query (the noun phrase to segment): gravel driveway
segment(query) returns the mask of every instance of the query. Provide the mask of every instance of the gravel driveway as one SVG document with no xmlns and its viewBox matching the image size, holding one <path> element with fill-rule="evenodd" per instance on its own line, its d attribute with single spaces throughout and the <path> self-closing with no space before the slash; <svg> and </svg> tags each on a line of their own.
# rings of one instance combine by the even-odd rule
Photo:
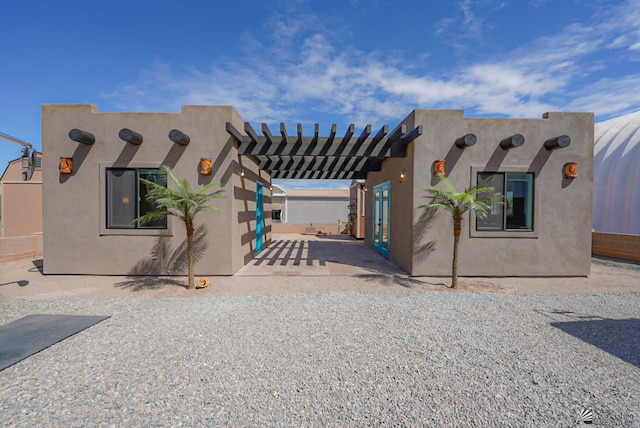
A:
<svg viewBox="0 0 640 428">
<path fill-rule="evenodd" d="M 0 325 L 32 313 L 109 315 L 113 317 L 0 372 L 0 426 L 58 426 L 62 427 L 125 426 L 569 426 L 579 422 L 582 409 L 592 410 L 595 426 L 640 427 L 640 293 L 523 294 L 410 292 L 335 292 L 151 298 L 64 299 L 0 302 Z"/>
</svg>

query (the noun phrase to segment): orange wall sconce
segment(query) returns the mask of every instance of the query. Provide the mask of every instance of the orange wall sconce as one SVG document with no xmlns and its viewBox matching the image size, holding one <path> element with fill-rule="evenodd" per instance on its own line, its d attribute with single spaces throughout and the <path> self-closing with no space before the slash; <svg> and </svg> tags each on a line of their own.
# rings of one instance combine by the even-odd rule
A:
<svg viewBox="0 0 640 428">
<path fill-rule="evenodd" d="M 435 160 L 433 164 L 433 174 L 436 175 L 444 175 L 447 173 L 446 172 L 445 168 L 446 164 L 445 160 Z"/>
<path fill-rule="evenodd" d="M 73 172 L 73 159 L 70 157 L 60 157 L 59 168 L 59 172 L 62 174 L 72 174 Z"/>
<path fill-rule="evenodd" d="M 212 173 L 212 159 L 210 158 L 201 158 L 200 163 L 200 174 L 203 175 L 211 175 Z"/>
<path fill-rule="evenodd" d="M 564 164 L 564 169 L 563 167 L 565 179 L 566 178 L 572 179 L 577 178 L 578 174 L 578 164 L 575 162 L 568 162 Z"/>
</svg>

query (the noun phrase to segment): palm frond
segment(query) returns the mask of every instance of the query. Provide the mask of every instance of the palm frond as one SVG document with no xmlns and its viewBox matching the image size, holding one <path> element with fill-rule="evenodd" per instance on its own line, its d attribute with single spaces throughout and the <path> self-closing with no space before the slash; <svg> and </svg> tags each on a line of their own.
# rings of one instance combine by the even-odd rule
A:
<svg viewBox="0 0 640 428">
<path fill-rule="evenodd" d="M 419 208 L 431 208 L 442 209 L 450 212 L 455 216 L 460 216 L 468 211 L 475 211 L 478 217 L 484 218 L 493 204 L 498 204 L 503 203 L 500 195 L 493 194 L 494 187 L 484 187 L 484 182 L 488 181 L 490 177 L 475 185 L 467 187 L 464 191 L 459 192 L 447 177 L 443 175 L 438 175 L 439 179 L 448 190 L 433 188 L 425 189 L 431 196 L 432 202 L 428 204 L 419 206 Z"/>
</svg>

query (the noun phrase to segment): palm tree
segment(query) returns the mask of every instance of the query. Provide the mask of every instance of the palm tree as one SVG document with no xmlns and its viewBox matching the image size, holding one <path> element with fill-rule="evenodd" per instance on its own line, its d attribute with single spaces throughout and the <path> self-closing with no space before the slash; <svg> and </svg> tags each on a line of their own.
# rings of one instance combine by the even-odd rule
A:
<svg viewBox="0 0 640 428">
<path fill-rule="evenodd" d="M 194 250 L 193 246 L 194 220 L 196 214 L 202 211 L 218 211 L 218 208 L 209 205 L 215 199 L 223 198 L 224 189 L 219 189 L 211 193 L 206 193 L 213 186 L 221 187 L 223 183 L 213 182 L 206 185 L 195 191 L 187 179 L 177 177 L 171 167 L 162 165 L 161 169 L 175 185 L 174 189 L 162 185 L 145 179 L 140 179 L 148 188 L 146 200 L 154 204 L 155 209 L 133 220 L 143 224 L 156 220 L 164 219 L 167 215 L 179 217 L 186 227 L 187 245 L 188 273 L 189 289 L 195 288 L 194 273 Z"/>
<path fill-rule="evenodd" d="M 418 207 L 428 209 L 432 208 L 445 210 L 451 213 L 453 221 L 454 245 L 453 250 L 452 273 L 452 279 L 451 288 L 455 288 L 457 284 L 458 270 L 458 261 L 459 243 L 463 218 L 464 214 L 469 211 L 475 211 L 477 217 L 482 218 L 486 217 L 488 211 L 494 204 L 502 204 L 502 196 L 493 194 L 494 187 L 478 187 L 491 178 L 486 179 L 474 186 L 470 186 L 460 193 L 446 176 L 439 174 L 438 177 L 445 186 L 446 190 L 434 188 L 425 189 L 433 198 L 431 203 Z"/>
</svg>

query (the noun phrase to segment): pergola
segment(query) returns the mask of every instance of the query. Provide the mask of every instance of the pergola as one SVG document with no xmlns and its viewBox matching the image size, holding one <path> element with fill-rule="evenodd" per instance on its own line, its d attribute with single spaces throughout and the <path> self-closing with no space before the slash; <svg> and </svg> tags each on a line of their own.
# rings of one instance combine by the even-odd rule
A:
<svg viewBox="0 0 640 428">
<path fill-rule="evenodd" d="M 407 133 L 406 125 L 397 126 L 390 134 L 388 125 L 384 125 L 375 135 L 371 137 L 371 125 L 367 125 L 358 136 L 354 136 L 355 125 L 351 124 L 343 137 L 336 137 L 337 124 L 332 124 L 330 134 L 325 137 L 319 136 L 319 124 L 315 124 L 313 136 L 304 136 L 302 124 L 297 124 L 297 136 L 288 136 L 284 122 L 280 124 L 280 135 L 274 137 L 266 123 L 262 123 L 262 136 L 258 135 L 248 121 L 244 125 L 245 136 L 228 121 L 225 129 L 238 143 L 238 154 L 246 156 L 253 156 L 262 170 L 268 171 L 272 178 L 311 179 L 366 179 L 368 171 L 380 171 L 384 159 L 391 157 L 406 157 L 408 144 L 423 133 L 421 125 Z"/>
</svg>

